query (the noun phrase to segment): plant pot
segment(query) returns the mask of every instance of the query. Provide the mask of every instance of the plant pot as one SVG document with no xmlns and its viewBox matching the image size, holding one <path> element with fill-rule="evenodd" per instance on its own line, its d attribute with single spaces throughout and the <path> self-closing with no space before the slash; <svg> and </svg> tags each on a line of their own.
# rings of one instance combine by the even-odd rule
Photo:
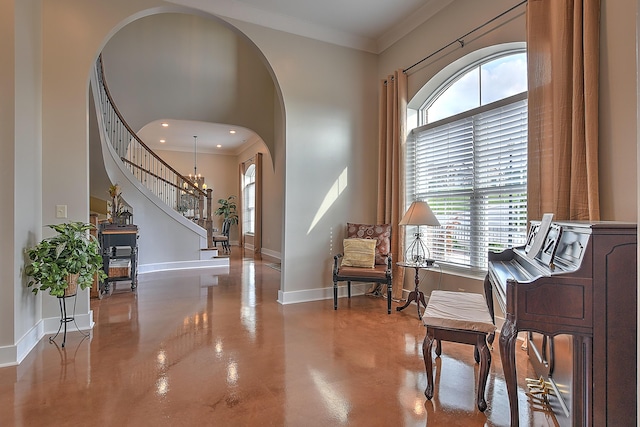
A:
<svg viewBox="0 0 640 427">
<path fill-rule="evenodd" d="M 78 286 L 77 282 L 79 277 L 79 274 L 69 274 L 67 277 L 67 287 L 65 290 L 64 297 L 67 297 L 76 295 Z"/>
</svg>

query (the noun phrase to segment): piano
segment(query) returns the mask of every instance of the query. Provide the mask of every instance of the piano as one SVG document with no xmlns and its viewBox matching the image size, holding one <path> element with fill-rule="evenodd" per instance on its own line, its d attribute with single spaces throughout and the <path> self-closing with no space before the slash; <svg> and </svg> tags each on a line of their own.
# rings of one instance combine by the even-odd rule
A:
<svg viewBox="0 0 640 427">
<path fill-rule="evenodd" d="M 500 331 L 499 345 L 510 406 L 510 422 L 512 427 L 519 426 L 515 349 L 518 333 L 525 331 L 528 355 L 538 376 L 544 379 L 543 388 L 548 391 L 546 397 L 559 426 L 636 426 L 637 261 L 637 224 L 614 222 L 552 222 L 543 226 L 540 221 L 531 221 L 526 246 L 488 253 L 488 271 L 484 284 L 489 310 L 494 315 L 494 297 L 504 314 L 504 323 Z M 544 242 L 535 255 L 532 242 L 538 239 Z"/>
</svg>

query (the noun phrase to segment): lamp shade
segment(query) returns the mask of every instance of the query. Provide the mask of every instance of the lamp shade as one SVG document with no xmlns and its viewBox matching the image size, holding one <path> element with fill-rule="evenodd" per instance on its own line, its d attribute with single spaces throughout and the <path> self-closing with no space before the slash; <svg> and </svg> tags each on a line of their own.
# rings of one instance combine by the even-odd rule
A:
<svg viewBox="0 0 640 427">
<path fill-rule="evenodd" d="M 414 201 L 409 208 L 398 225 L 415 225 L 419 226 L 423 225 L 430 226 L 441 226 L 437 218 L 432 211 L 427 202 L 423 201 Z"/>
</svg>

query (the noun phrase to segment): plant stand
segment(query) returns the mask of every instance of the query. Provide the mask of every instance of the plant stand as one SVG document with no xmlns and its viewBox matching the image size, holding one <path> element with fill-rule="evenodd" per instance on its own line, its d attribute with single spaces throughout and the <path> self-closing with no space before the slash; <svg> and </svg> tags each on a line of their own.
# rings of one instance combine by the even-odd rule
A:
<svg viewBox="0 0 640 427">
<path fill-rule="evenodd" d="M 54 336 L 49 338 L 49 342 L 52 343 L 56 338 L 59 334 L 62 329 L 63 331 L 63 340 L 61 345 L 64 349 L 66 343 L 67 325 L 69 322 L 73 322 L 75 325 L 77 330 L 85 337 L 89 336 L 89 333 L 83 333 L 78 326 L 75 320 L 75 315 L 77 292 L 73 294 L 57 297 L 59 302 L 61 316 L 60 323 L 58 330 Z M 73 309 L 70 316 L 68 313 L 67 308 L 67 299 L 73 298 Z"/>
</svg>

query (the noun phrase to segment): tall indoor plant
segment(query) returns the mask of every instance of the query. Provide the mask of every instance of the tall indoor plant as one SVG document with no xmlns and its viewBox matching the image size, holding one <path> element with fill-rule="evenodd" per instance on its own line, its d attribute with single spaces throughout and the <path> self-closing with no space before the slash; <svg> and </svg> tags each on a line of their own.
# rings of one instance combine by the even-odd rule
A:
<svg viewBox="0 0 640 427">
<path fill-rule="evenodd" d="M 26 250 L 29 262 L 25 268 L 25 274 L 31 278 L 26 285 L 36 294 L 40 291 L 48 290 L 50 295 L 61 297 L 75 293 L 74 285 L 84 289 L 92 286 L 96 273 L 99 280 L 104 280 L 107 276 L 103 270 L 103 259 L 101 255 L 100 245 L 95 236 L 91 235 L 88 231 L 93 228 L 92 224 L 80 222 L 70 222 L 48 226 L 59 234 L 42 240 L 35 246 Z"/>
<path fill-rule="evenodd" d="M 235 201 L 236 197 L 237 196 L 231 195 L 227 198 L 218 200 L 219 206 L 214 213 L 217 216 L 222 216 L 224 221 L 228 220 L 232 224 L 237 224 L 238 222 L 237 205 Z"/>
</svg>

